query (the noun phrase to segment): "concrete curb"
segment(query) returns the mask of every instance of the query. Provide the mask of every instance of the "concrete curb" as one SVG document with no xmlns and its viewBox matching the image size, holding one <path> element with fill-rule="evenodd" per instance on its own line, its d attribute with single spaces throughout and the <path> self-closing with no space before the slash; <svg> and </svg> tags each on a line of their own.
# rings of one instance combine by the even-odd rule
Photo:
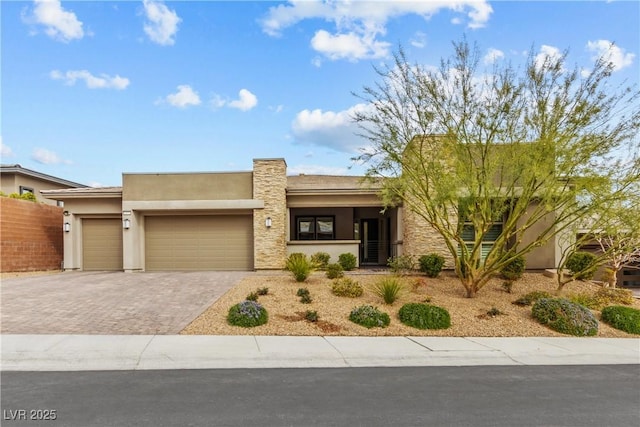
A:
<svg viewBox="0 0 640 427">
<path fill-rule="evenodd" d="M 534 365 L 640 364 L 640 338 L 577 338 L 525 337 L 521 338 L 455 337 L 425 337 L 257 336 L 99 335 L 1 335 L 1 371 L 68 371 L 261 368 L 286 368 L 315 367 L 319 368 L 362 367 L 431 366 Z"/>
</svg>

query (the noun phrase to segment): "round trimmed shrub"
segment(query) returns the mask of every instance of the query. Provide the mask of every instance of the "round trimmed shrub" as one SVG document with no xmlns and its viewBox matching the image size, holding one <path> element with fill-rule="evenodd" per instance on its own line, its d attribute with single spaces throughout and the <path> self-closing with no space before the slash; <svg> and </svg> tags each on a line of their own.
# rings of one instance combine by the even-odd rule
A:
<svg viewBox="0 0 640 427">
<path fill-rule="evenodd" d="M 444 257 L 436 253 L 432 253 L 430 254 L 421 256 L 418 261 L 420 266 L 420 270 L 425 273 L 429 277 L 434 278 L 438 276 L 442 270 L 444 265 L 445 261 Z"/>
<path fill-rule="evenodd" d="M 390 323 L 390 318 L 388 314 L 380 311 L 377 308 L 370 305 L 362 305 L 364 306 L 357 307 L 352 310 L 349 316 L 349 320 L 366 328 L 379 327 L 386 328 Z"/>
<path fill-rule="evenodd" d="M 326 274 L 327 278 L 332 279 L 334 279 L 339 278 L 344 276 L 344 270 L 340 264 L 336 263 L 332 263 L 327 265 L 326 270 Z"/>
<path fill-rule="evenodd" d="M 268 319 L 268 314 L 265 308 L 260 304 L 254 301 L 246 300 L 231 307 L 229 310 L 227 318 L 228 323 L 234 326 L 247 327 L 255 327 L 267 323 Z"/>
<path fill-rule="evenodd" d="M 538 300 L 542 298 L 552 298 L 551 294 L 545 291 L 533 291 L 521 297 L 513 302 L 513 304 L 521 306 L 530 306 Z"/>
<path fill-rule="evenodd" d="M 602 309 L 601 316 L 603 321 L 613 327 L 622 331 L 634 334 L 640 334 L 640 310 L 629 307 L 621 306 L 610 306 Z"/>
<path fill-rule="evenodd" d="M 565 266 L 569 270 L 576 280 L 588 280 L 592 279 L 597 269 L 597 257 L 591 253 L 582 251 L 573 252 L 568 258 Z"/>
<path fill-rule="evenodd" d="M 358 282 L 353 280 L 349 278 L 341 278 L 333 281 L 331 289 L 332 293 L 337 296 L 354 298 L 362 296 L 364 291 L 362 286 Z"/>
<path fill-rule="evenodd" d="M 508 264 L 503 267 L 501 271 L 501 275 L 508 280 L 516 280 L 521 278 L 525 270 L 525 260 L 523 256 L 517 256 L 511 260 Z"/>
<path fill-rule="evenodd" d="M 339 255 L 338 262 L 342 267 L 344 271 L 350 271 L 356 268 L 357 264 L 357 260 L 356 256 L 351 253 L 344 253 Z"/>
<path fill-rule="evenodd" d="M 325 269 L 329 263 L 330 258 L 330 254 L 325 252 L 317 252 L 313 254 L 312 254 L 310 259 L 312 263 L 316 268 L 321 269 Z"/>
<path fill-rule="evenodd" d="M 566 299 L 540 298 L 534 305 L 532 309 L 532 316 L 542 324 L 548 326 L 555 331 L 566 334 L 576 336 L 592 336 L 597 334 L 598 328 L 598 321 L 588 308 L 572 302 Z"/>
<path fill-rule="evenodd" d="M 399 311 L 399 319 L 405 325 L 420 329 L 445 329 L 450 327 L 451 323 L 449 312 L 444 308 L 428 304 L 414 303 L 409 303 L 404 305 L 403 305 Z"/>
</svg>

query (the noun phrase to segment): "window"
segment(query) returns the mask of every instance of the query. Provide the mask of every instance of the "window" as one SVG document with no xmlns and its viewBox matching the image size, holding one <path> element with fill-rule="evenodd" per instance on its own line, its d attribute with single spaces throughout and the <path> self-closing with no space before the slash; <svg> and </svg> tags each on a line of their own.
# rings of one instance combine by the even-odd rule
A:
<svg viewBox="0 0 640 427">
<path fill-rule="evenodd" d="M 500 222 L 495 222 L 483 237 L 481 252 L 481 259 L 483 262 L 493 247 L 495 241 L 502 232 L 503 224 Z M 475 233 L 474 226 L 470 223 L 465 223 L 462 232 L 462 237 L 465 242 L 470 242 L 465 244 L 469 251 L 472 249 L 475 238 Z"/>
<path fill-rule="evenodd" d="M 336 219 L 332 216 L 305 216 L 305 217 L 296 217 L 296 236 L 297 240 L 331 240 L 335 238 L 334 225 Z"/>
<path fill-rule="evenodd" d="M 34 194 L 34 189 L 32 188 L 21 186 L 20 186 L 19 190 L 19 194 L 22 195 L 29 193 Z"/>
</svg>

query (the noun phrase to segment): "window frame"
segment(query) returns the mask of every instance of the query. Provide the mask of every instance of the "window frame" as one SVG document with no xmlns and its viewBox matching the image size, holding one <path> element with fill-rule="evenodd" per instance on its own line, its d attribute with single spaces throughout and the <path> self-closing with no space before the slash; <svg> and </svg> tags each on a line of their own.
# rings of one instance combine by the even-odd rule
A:
<svg viewBox="0 0 640 427">
<path fill-rule="evenodd" d="M 310 240 L 314 241 L 319 240 L 335 240 L 335 215 L 301 215 L 295 217 L 295 234 L 296 240 Z M 322 225 L 319 223 L 327 223 L 330 227 L 330 231 L 323 230 L 321 229 Z M 306 231 L 301 231 L 301 224 L 306 224 Z"/>
</svg>

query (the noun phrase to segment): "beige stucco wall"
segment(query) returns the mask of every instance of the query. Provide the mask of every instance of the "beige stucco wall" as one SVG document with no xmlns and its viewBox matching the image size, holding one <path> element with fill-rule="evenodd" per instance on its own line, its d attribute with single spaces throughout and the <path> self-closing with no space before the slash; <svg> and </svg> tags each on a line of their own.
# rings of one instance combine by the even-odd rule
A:
<svg viewBox="0 0 640 427">
<path fill-rule="evenodd" d="M 42 190 L 66 189 L 71 187 L 57 183 L 44 180 L 29 176 L 19 175 L 12 173 L 2 173 L 0 181 L 1 191 L 8 195 L 12 193 L 20 193 L 20 188 L 21 186 L 33 189 L 37 201 L 43 203 L 54 206 L 57 205 L 57 201 L 43 197 L 40 192 Z"/>
<path fill-rule="evenodd" d="M 286 237 L 287 223 L 287 211 L 286 188 L 287 183 L 286 172 L 286 164 L 284 159 L 254 159 L 253 166 L 253 199 L 259 200 L 264 203 L 264 209 L 254 209 L 254 268 L 258 270 L 263 269 L 283 269 L 285 264 L 287 255 Z M 265 224 L 266 218 L 271 218 L 272 225 L 268 228 Z"/>
<path fill-rule="evenodd" d="M 235 200 L 252 198 L 252 172 L 230 172 L 228 173 L 178 173 L 156 174 L 123 174 L 123 201 L 129 201 L 207 200 Z"/>
<path fill-rule="evenodd" d="M 547 243 L 534 249 L 525 256 L 525 264 L 527 269 L 547 269 L 556 267 L 556 238 L 551 238 Z M 530 228 L 523 232 L 519 242 L 520 247 L 527 245 L 538 238 L 543 231 L 555 222 L 555 214 L 551 212 L 540 220 L 533 224 Z M 517 226 L 521 227 L 530 216 L 525 215 L 517 222 Z M 531 211 L 538 206 L 535 204 L 531 204 Z"/>
<path fill-rule="evenodd" d="M 122 216 L 121 209 L 121 198 L 84 198 L 82 199 L 69 199 L 65 200 L 63 222 L 68 222 L 70 225 L 70 231 L 64 233 L 64 270 L 82 270 L 82 255 L 83 251 L 82 244 L 82 218 L 119 218 Z"/>
</svg>

